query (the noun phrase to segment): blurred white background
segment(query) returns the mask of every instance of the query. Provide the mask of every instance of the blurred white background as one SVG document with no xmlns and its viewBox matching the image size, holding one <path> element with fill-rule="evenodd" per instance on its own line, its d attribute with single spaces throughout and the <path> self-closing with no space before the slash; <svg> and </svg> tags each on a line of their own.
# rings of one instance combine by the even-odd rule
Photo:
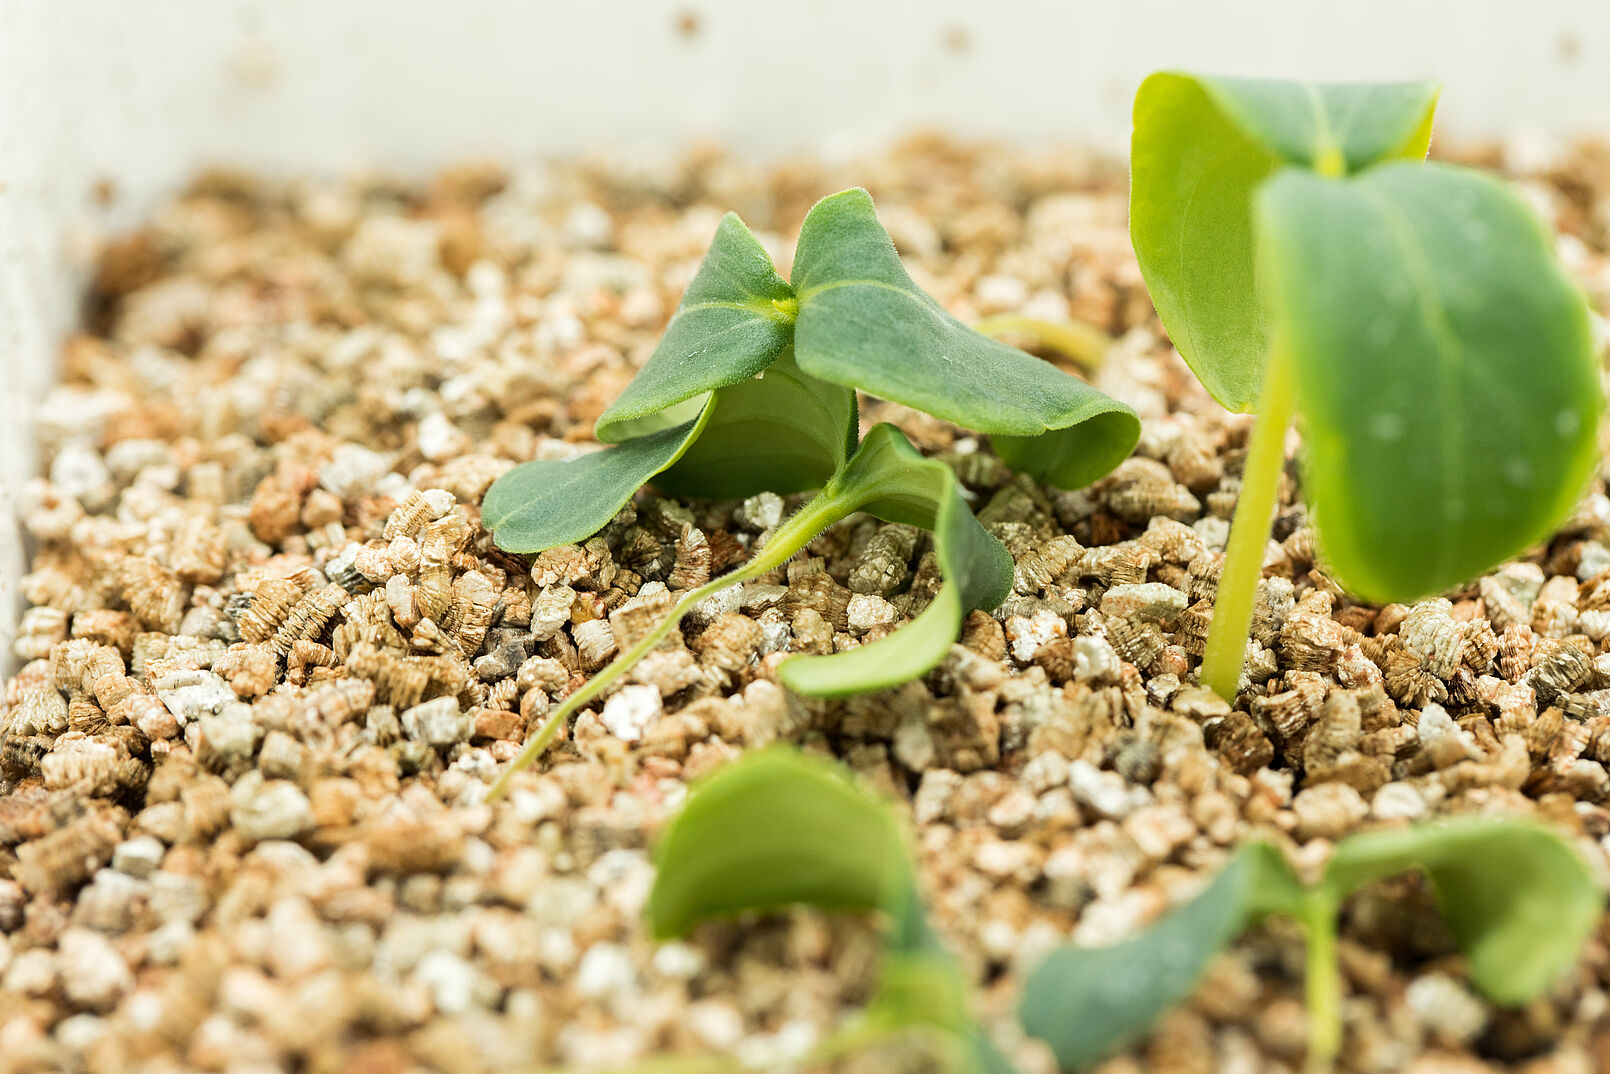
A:
<svg viewBox="0 0 1610 1074">
<path fill-rule="evenodd" d="M 844 0 L 767 4 L 749 0 L 246 0 L 0 0 L 0 400 L 0 654 L 9 655 L 19 551 L 11 521 L 16 483 L 34 472 L 27 415 L 52 376 L 55 342 L 77 313 L 72 234 L 128 222 L 202 163 L 238 164 L 278 172 L 338 172 L 373 163 L 415 172 L 458 158 L 493 155 L 513 160 L 610 146 L 668 148 L 695 138 L 715 138 L 742 152 L 850 151 L 920 126 L 1027 141 L 1079 142 L 1122 153 L 1132 92 L 1145 73 L 1167 66 L 1242 75 L 1350 79 L 1429 76 L 1444 81 L 1437 135 L 1457 139 L 1535 132 L 1545 135 L 1610 134 L 1610 2 L 1599 0 Z M 110 212 L 95 205 L 89 192 L 100 179 L 115 182 L 119 197 Z"/>
</svg>

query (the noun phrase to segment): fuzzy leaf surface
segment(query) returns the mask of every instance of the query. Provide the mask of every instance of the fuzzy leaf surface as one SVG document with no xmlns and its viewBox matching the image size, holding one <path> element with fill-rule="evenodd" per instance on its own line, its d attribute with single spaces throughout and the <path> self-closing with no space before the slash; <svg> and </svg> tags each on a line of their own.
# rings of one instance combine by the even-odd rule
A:
<svg viewBox="0 0 1610 1074">
<path fill-rule="evenodd" d="M 1061 1071 L 1081 1071 L 1142 1036 L 1154 1020 L 1188 996 L 1208 963 L 1256 914 L 1289 909 L 1297 883 L 1276 851 L 1263 842 L 1245 845 L 1201 893 L 1135 936 L 1110 947 L 1090 948 L 1065 945 L 1054 949 L 1028 977 L 1018 1013 L 1026 1032 L 1050 1045 Z"/>
<path fill-rule="evenodd" d="M 1139 438 L 1139 422 L 1132 410 L 1077 379 L 1024 352 L 983 336 L 957 320 L 910 279 L 865 190 L 856 188 L 824 198 L 808 213 L 799 238 L 791 278 L 799 306 L 794 349 L 801 369 L 811 376 L 867 392 L 991 435 L 1002 458 L 1014 467 L 1064 488 L 1081 487 L 1110 470 L 1127 455 Z"/>
<path fill-rule="evenodd" d="M 904 838 L 891 810 L 852 784 L 836 766 L 783 746 L 754 752 L 714 773 L 695 787 L 682 811 L 667 826 L 656 851 L 658 871 L 645 911 L 651 933 L 660 939 L 683 935 L 704 920 L 801 904 L 832 910 L 886 910 L 897 906 L 913 882 Z"/>
<path fill-rule="evenodd" d="M 979 523 L 961 497 L 955 473 L 943 463 L 923 457 L 893 425 L 880 424 L 873 429 L 828 491 L 870 514 L 889 522 L 904 522 L 932 530 L 943 586 L 930 604 L 911 623 L 872 643 L 828 656 L 797 655 L 779 666 L 778 676 L 791 690 L 813 696 L 836 697 L 894 686 L 926 673 L 945 657 L 968 611 L 997 606 L 1010 591 L 1013 563 L 1005 548 Z"/>
<path fill-rule="evenodd" d="M 1410 828 L 1358 834 L 1340 842 L 1321 882 L 1339 899 L 1366 883 L 1411 870 L 1422 870 L 1430 879 L 1442 914 L 1469 960 L 1471 981 L 1491 1000 L 1516 1005 L 1537 997 L 1577 962 L 1582 946 L 1597 927 L 1605 899 L 1585 861 L 1559 834 L 1525 821 L 1481 819 L 1421 824 Z"/>
<path fill-rule="evenodd" d="M 757 239 L 735 214 L 727 213 L 653 355 L 596 423 L 595 434 L 602 442 L 621 442 L 687 419 L 673 408 L 708 392 L 755 376 L 767 368 L 789 344 L 793 328 L 793 293 Z"/>
<path fill-rule="evenodd" d="M 677 460 L 700 434 L 707 409 L 694 420 L 570 460 L 537 460 L 521 464 L 501 475 L 488 490 L 481 508 L 482 524 L 492 531 L 497 545 L 507 551 L 523 554 L 534 553 L 564 544 L 579 543 L 602 529 L 647 481 Z"/>
<path fill-rule="evenodd" d="M 1136 94 L 1132 143 L 1131 239 L 1150 294 L 1173 343 L 1209 392 L 1228 409 L 1247 412 L 1255 404 L 1270 336 L 1255 284 L 1252 197 L 1255 188 L 1284 164 L 1351 173 L 1383 160 L 1424 158 L 1438 89 L 1433 83 L 1332 84 L 1212 78 L 1165 72 L 1149 76 Z"/>
<path fill-rule="evenodd" d="M 1348 589 L 1375 602 L 1408 601 L 1457 585 L 1544 538 L 1575 504 L 1597 460 L 1595 437 L 1602 404 L 1587 303 L 1554 254 L 1552 239 L 1515 192 L 1492 176 L 1450 165 L 1397 163 L 1337 182 L 1291 168 L 1268 182 L 1258 195 L 1259 271 L 1283 359 L 1290 362 L 1304 435 L 1304 482 L 1325 559 Z"/>
</svg>

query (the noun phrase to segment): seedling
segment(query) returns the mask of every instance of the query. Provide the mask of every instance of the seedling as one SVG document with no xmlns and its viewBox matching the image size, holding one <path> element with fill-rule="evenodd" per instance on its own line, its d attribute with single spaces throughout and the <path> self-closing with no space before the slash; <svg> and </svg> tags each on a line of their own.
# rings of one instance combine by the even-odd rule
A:
<svg viewBox="0 0 1610 1074">
<path fill-rule="evenodd" d="M 1108 948 L 1061 947 L 1049 954 L 1026 982 L 1019 1013 L 1026 1032 L 1049 1043 L 1063 1071 L 1081 1070 L 1140 1037 L 1156 1017 L 1189 995 L 1208 962 L 1248 925 L 1281 914 L 1301 922 L 1307 940 L 1306 993 L 1309 1017 L 1309 1070 L 1329 1071 L 1342 1043 L 1341 980 L 1337 960 L 1337 916 L 1344 900 L 1365 884 L 1414 870 L 1428 877 L 1443 918 L 1468 960 L 1471 983 L 1496 1004 L 1517 1005 L 1539 996 L 1576 962 L 1580 949 L 1598 924 L 1604 898 L 1585 862 L 1559 835 L 1532 823 L 1507 819 L 1460 819 L 1355 835 L 1341 840 L 1319 881 L 1304 886 L 1271 844 L 1247 843 L 1203 892 L 1133 938 Z"/>
<path fill-rule="evenodd" d="M 1236 692 L 1291 420 L 1302 419 L 1303 485 L 1326 567 L 1352 592 L 1370 601 L 1408 601 L 1455 586 L 1543 538 L 1570 509 L 1592 470 L 1601 404 L 1586 300 L 1554 256 L 1550 236 L 1513 190 L 1471 168 L 1424 163 L 1437 91 L 1431 83 L 1356 85 L 1252 81 L 1161 73 L 1148 78 L 1136 96 L 1132 150 L 1131 237 L 1144 277 L 1172 341 L 1209 392 L 1230 410 L 1257 412 L 1200 678 L 1228 700 Z"/>
<path fill-rule="evenodd" d="M 1572 966 L 1599 919 L 1603 897 L 1585 862 L 1561 836 L 1528 821 L 1483 818 L 1442 821 L 1345 837 L 1318 882 L 1304 886 L 1272 844 L 1247 843 L 1201 893 L 1129 940 L 1107 948 L 1057 947 L 1026 981 L 1019 1011 L 1024 1030 L 1048 1043 L 1063 1071 L 1080 1071 L 1141 1037 L 1157 1017 L 1189 996 L 1209 961 L 1251 924 L 1277 914 L 1297 919 L 1307 935 L 1306 989 L 1310 1021 L 1310 1070 L 1329 1070 L 1341 1042 L 1341 980 L 1337 963 L 1338 914 L 1345 898 L 1368 883 L 1413 870 L 1425 874 L 1477 988 L 1498 1004 L 1520 1004 L 1540 994 Z M 697 784 L 684 810 L 669 824 L 656 850 L 658 873 L 646 910 L 649 929 L 658 940 L 684 935 L 703 920 L 800 904 L 836 911 L 882 910 L 889 920 L 882 984 L 865 1018 L 829 1040 L 826 1047 L 860 1046 L 922 1027 L 949 1039 L 960 1069 L 993 1073 L 1012 1069 L 965 1013 L 965 981 L 928 926 L 903 835 L 890 810 L 846 781 L 829 763 L 777 746 L 745 757 Z"/>
<path fill-rule="evenodd" d="M 651 933 L 659 940 L 683 936 L 703 920 L 802 905 L 847 912 L 881 911 L 887 920 L 879 986 L 864 1015 L 821 1043 L 801 1066 L 814 1066 L 851 1051 L 904 1038 L 919 1038 L 944 1059 L 944 1069 L 967 1074 L 1013 1074 L 1014 1069 L 967 1011 L 968 985 L 958 965 L 929 928 L 904 835 L 890 808 L 849 782 L 837 765 L 782 746 L 748 754 L 700 783 L 663 834 L 656 851 L 658 872 L 645 912 Z M 744 1069 L 740 1064 L 699 1064 L 698 1070 Z"/>
<path fill-rule="evenodd" d="M 539 461 L 516 467 L 492 485 L 481 516 L 503 549 L 526 554 L 582 540 L 601 529 L 648 481 L 672 495 L 721 499 L 821 489 L 741 568 L 683 595 L 653 634 L 630 648 L 558 707 L 493 790 L 539 755 L 566 720 L 663 639 L 689 609 L 721 590 L 781 566 L 826 527 L 856 511 L 932 529 L 944 586 L 917 621 L 873 644 L 829 657 L 794 657 L 779 669 L 784 683 L 805 694 L 837 696 L 893 685 L 928 671 L 942 658 L 968 611 L 997 605 L 1009 589 L 1011 562 L 1004 548 L 974 520 L 948 467 L 923 459 L 893 426 L 877 425 L 857 447 L 857 388 L 991 435 L 995 451 L 1009 464 L 1062 487 L 1080 487 L 1114 467 L 1139 439 L 1139 421 L 1130 409 L 1048 364 L 964 326 L 910 280 L 865 191 L 851 189 L 818 202 L 804 221 L 789 282 L 781 279 L 761 244 L 736 216 L 728 214 L 655 353 L 595 426 L 597 437 L 616 446 L 569 462 Z M 1092 338 L 1070 334 L 1052 344 L 1089 353 Z M 1044 334 L 1044 326 L 1024 321 L 1004 326 Z"/>
</svg>

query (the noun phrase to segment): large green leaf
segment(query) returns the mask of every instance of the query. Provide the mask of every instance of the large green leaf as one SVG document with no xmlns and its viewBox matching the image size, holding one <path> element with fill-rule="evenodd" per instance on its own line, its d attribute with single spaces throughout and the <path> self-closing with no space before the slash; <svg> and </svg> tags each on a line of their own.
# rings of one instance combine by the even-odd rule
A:
<svg viewBox="0 0 1610 1074">
<path fill-rule="evenodd" d="M 1558 834 L 1532 823 L 1512 820 L 1470 819 L 1360 834 L 1341 841 L 1320 883 L 1338 900 L 1367 882 L 1415 869 L 1428 874 L 1443 916 L 1469 959 L 1471 980 L 1492 1000 L 1508 1004 L 1524 1003 L 1540 994 L 1576 963 L 1582 946 L 1598 924 L 1605 900 L 1586 863 Z"/>
<path fill-rule="evenodd" d="M 832 763 L 808 757 L 788 747 L 774 747 L 749 754 L 699 783 L 661 837 L 656 853 L 658 872 L 645 911 L 651 933 L 657 938 L 679 937 L 706 919 L 801 904 L 832 910 L 893 910 L 899 908 L 913 884 L 905 840 L 891 810 L 850 783 Z"/>
<path fill-rule="evenodd" d="M 714 499 L 736 499 L 767 491 L 784 494 L 822 487 L 842 467 L 854 447 L 858 429 L 855 391 L 802 374 L 786 346 L 766 369 L 754 377 L 717 389 L 705 428 L 676 463 L 653 480 L 656 487 L 672 495 Z"/>
<path fill-rule="evenodd" d="M 709 410 L 705 408 L 694 420 L 650 434 L 618 446 L 589 453 L 571 461 L 539 460 L 518 465 L 499 477 L 488 490 L 481 508 L 482 525 L 492 531 L 499 547 L 515 553 L 536 553 L 562 544 L 579 543 L 601 529 L 649 479 L 675 462 L 699 435 Z"/>
<path fill-rule="evenodd" d="M 789 344 L 792 335 L 795 304 L 790 286 L 776 272 L 768 254 L 736 214 L 726 214 L 700 267 L 651 358 L 596 423 L 595 433 L 602 442 L 621 442 L 694 416 L 677 414 L 673 407 L 714 390 L 761 374 Z"/>
<path fill-rule="evenodd" d="M 997 606 L 1010 591 L 1013 563 L 1005 548 L 981 526 L 961 498 L 954 470 L 942 463 L 922 457 L 894 426 L 882 423 L 872 429 L 841 475 L 823 492 L 882 519 L 932 529 L 943 585 L 933 601 L 913 622 L 870 644 L 829 656 L 796 656 L 779 665 L 778 676 L 789 688 L 808 695 L 834 697 L 893 686 L 923 674 L 940 662 L 955 639 L 967 611 Z"/>
<path fill-rule="evenodd" d="M 1088 948 L 1066 945 L 1053 950 L 1032 973 L 1025 984 L 1019 1012 L 1025 1031 L 1049 1044 L 1062 1071 L 1080 1071 L 1142 1036 L 1156 1018 L 1190 995 L 1210 959 L 1225 947 L 1253 917 L 1262 912 L 1291 912 L 1298 898 L 1295 878 L 1273 848 L 1261 842 L 1245 845 L 1205 890 L 1137 935 L 1110 947 Z"/>
<path fill-rule="evenodd" d="M 1079 487 L 1106 473 L 1129 453 L 1139 436 L 1139 421 L 1129 408 L 1033 356 L 977 333 L 953 317 L 909 278 L 867 192 L 856 188 L 825 198 L 808 213 L 799 238 L 791 278 L 799 305 L 794 341 L 798 363 L 807 374 L 919 409 L 962 426 L 993 435 L 999 454 L 1012 466 L 1065 488 Z"/>
<path fill-rule="evenodd" d="M 1131 237 L 1142 272 L 1157 310 L 1176 347 L 1209 392 L 1229 410 L 1248 411 L 1256 401 L 1269 337 L 1255 283 L 1251 209 L 1253 189 L 1285 163 L 1333 173 L 1354 172 L 1380 160 L 1425 156 L 1438 87 L 1424 82 L 1359 85 L 1207 78 L 1159 72 L 1142 83 L 1135 100 L 1131 164 Z"/>
<path fill-rule="evenodd" d="M 1283 361 L 1290 361 L 1304 434 L 1304 487 L 1327 562 L 1347 588 L 1373 601 L 1406 601 L 1456 585 L 1544 537 L 1571 508 L 1596 463 L 1595 437 L 1602 404 L 1586 300 L 1555 257 L 1549 235 L 1509 186 L 1478 172 L 1449 165 L 1397 163 L 1337 182 L 1291 168 L 1268 182 L 1258 195 L 1259 266 Z"/>
</svg>

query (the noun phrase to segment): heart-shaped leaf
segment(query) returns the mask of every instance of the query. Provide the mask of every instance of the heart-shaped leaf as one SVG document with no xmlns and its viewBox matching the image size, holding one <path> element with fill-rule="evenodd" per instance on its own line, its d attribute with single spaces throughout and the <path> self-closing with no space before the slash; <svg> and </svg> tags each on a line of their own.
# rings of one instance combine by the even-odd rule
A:
<svg viewBox="0 0 1610 1074">
<path fill-rule="evenodd" d="M 1005 548 L 982 527 L 962 499 L 954 471 L 942 463 L 922 457 L 896 427 L 884 423 L 873 428 L 843 472 L 824 492 L 886 521 L 907 523 L 934 530 L 935 551 L 944 584 L 932 602 L 913 622 L 869 644 L 829 656 L 795 656 L 779 666 L 778 677 L 794 691 L 814 696 L 840 696 L 897 685 L 927 672 L 941 661 L 958 634 L 963 617 L 971 610 L 997 606 L 1010 591 L 1013 563 Z"/>
<path fill-rule="evenodd" d="M 647 481 L 676 461 L 698 436 L 709 410 L 704 407 L 694 420 L 649 434 L 616 447 L 591 452 L 573 460 L 537 460 L 514 467 L 494 481 L 481 504 L 482 525 L 493 532 L 497 545 L 507 551 L 523 554 L 536 553 L 561 545 L 581 542 L 602 529 Z"/>
<path fill-rule="evenodd" d="M 1532 823 L 1510 820 L 1475 819 L 1425 824 L 1352 836 L 1340 842 L 1320 884 L 1337 900 L 1371 881 L 1418 868 L 1429 876 L 1442 915 L 1470 961 L 1470 979 L 1486 996 L 1499 1003 L 1520 1004 L 1538 996 L 1576 963 L 1582 946 L 1597 926 L 1604 908 L 1604 896 L 1583 858 L 1558 834 Z"/>
<path fill-rule="evenodd" d="M 803 904 L 830 910 L 889 910 L 899 907 L 913 883 L 905 841 L 892 812 L 848 781 L 832 763 L 808 757 L 788 747 L 774 747 L 749 754 L 700 782 L 661 836 L 656 854 L 658 871 L 645 911 L 651 933 L 660 939 L 683 935 L 705 919 Z"/>
<path fill-rule="evenodd" d="M 1230 410 L 1247 411 L 1256 402 L 1269 336 L 1254 277 L 1252 190 L 1283 164 L 1296 164 L 1333 174 L 1351 173 L 1383 159 L 1424 157 L 1438 88 L 1432 83 L 1328 84 L 1195 77 L 1174 72 L 1149 76 L 1136 95 L 1132 144 L 1131 237 L 1142 272 L 1159 314 L 1178 350 L 1213 397 Z"/>
<path fill-rule="evenodd" d="M 1271 179 L 1258 194 L 1259 271 L 1282 360 L 1290 362 L 1304 438 L 1304 485 L 1327 564 L 1351 591 L 1374 601 L 1407 601 L 1457 585 L 1543 538 L 1575 504 L 1597 460 L 1595 440 L 1602 402 L 1586 301 L 1555 256 L 1550 236 L 1509 186 L 1480 172 L 1448 165 L 1396 163 L 1338 182 L 1292 168 Z"/>
<path fill-rule="evenodd" d="M 1000 456 L 1011 465 L 1064 488 L 1080 487 L 1107 472 L 1127 455 L 1139 437 L 1139 421 L 1129 408 L 1039 359 L 975 332 L 948 313 L 910 279 L 865 190 L 855 188 L 825 198 L 811 210 L 802 227 L 790 278 L 800 305 L 794 343 L 800 367 L 810 375 L 916 408 L 967 428 L 991 434 Z"/>
<path fill-rule="evenodd" d="M 1026 980 L 1019 1012 L 1025 1031 L 1049 1044 L 1062 1071 L 1079 1071 L 1141 1037 L 1155 1019 L 1188 996 L 1213 956 L 1223 949 L 1252 918 L 1266 912 L 1290 912 L 1300 898 L 1296 880 L 1275 849 L 1259 841 L 1243 847 L 1204 891 L 1132 938 L 1106 948 L 1088 948 L 1066 945 L 1053 950 Z"/>
</svg>

